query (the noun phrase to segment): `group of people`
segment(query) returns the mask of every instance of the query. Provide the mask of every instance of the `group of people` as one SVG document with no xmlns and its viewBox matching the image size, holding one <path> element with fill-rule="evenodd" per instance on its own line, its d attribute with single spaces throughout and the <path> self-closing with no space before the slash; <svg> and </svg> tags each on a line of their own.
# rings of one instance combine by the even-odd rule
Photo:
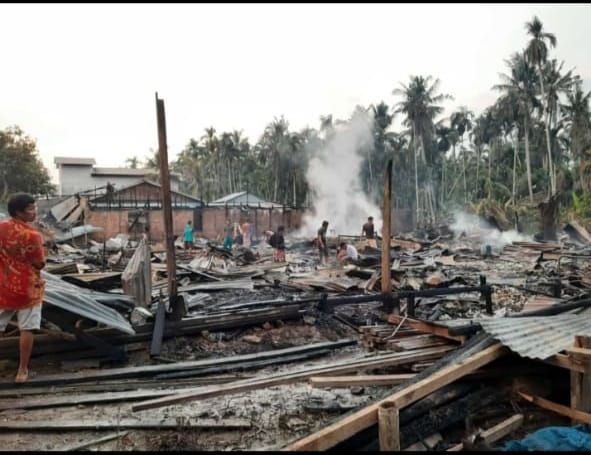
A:
<svg viewBox="0 0 591 455">
<path fill-rule="evenodd" d="M 337 253 L 337 259 L 340 264 L 355 263 L 359 257 L 357 249 L 352 245 L 342 241 L 339 245 Z M 320 263 L 323 264 L 328 260 L 328 248 L 326 240 L 326 234 L 329 226 L 329 222 L 325 220 L 317 232 L 316 243 L 319 251 Z M 361 237 L 365 237 L 369 242 L 375 242 L 375 227 L 373 223 L 373 217 L 370 216 L 364 225 L 363 223 Z"/>
<path fill-rule="evenodd" d="M 234 242 L 249 248 L 252 241 L 252 232 L 251 225 L 247 219 L 241 224 L 237 223 L 233 223 L 228 219 L 224 228 L 224 233 L 223 248 L 231 252 Z M 284 236 L 285 230 L 284 226 L 279 226 L 276 232 L 266 231 L 265 236 L 268 243 L 274 248 L 273 259 L 276 262 L 285 262 L 285 240 Z M 317 232 L 317 236 L 315 240 L 318 248 L 320 263 L 323 264 L 327 262 L 328 258 L 328 248 L 326 240 L 326 235 L 328 230 L 329 222 L 325 220 Z M 341 242 L 337 252 L 337 260 L 342 264 L 356 262 L 359 256 L 356 248 L 352 245 L 345 242 Z M 370 242 L 375 242 L 375 226 L 373 223 L 373 217 L 370 216 L 362 227 L 361 238 L 365 237 Z M 188 221 L 184 230 L 184 241 L 185 249 L 192 249 L 193 243 L 193 230 L 191 221 Z"/>
<path fill-rule="evenodd" d="M 252 245 L 252 231 L 250 222 L 246 220 L 241 224 L 237 223 L 233 223 L 228 219 L 224 228 L 223 235 L 223 248 L 229 251 L 232 250 L 234 243 L 241 245 L 248 248 Z M 183 241 L 184 239 L 184 248 L 188 250 L 192 250 L 194 244 L 192 223 L 189 219 L 184 228 Z"/>
</svg>

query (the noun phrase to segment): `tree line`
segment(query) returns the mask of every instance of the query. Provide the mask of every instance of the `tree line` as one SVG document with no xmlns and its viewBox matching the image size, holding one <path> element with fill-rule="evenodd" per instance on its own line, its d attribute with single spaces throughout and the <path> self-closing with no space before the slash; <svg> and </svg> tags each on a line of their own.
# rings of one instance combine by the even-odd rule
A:
<svg viewBox="0 0 591 455">
<path fill-rule="evenodd" d="M 380 204 L 382 195 L 383 171 L 388 160 L 393 159 L 393 206 L 414 209 L 421 218 L 431 218 L 436 212 L 488 199 L 511 205 L 523 201 L 532 203 L 542 197 L 561 194 L 563 203 L 586 200 L 590 208 L 591 172 L 591 119 L 589 104 L 590 92 L 584 92 L 581 77 L 550 54 L 557 44 L 556 36 L 546 31 L 541 21 L 535 17 L 525 24 L 524 48 L 507 57 L 498 83 L 490 89 L 497 93 L 497 100 L 477 116 L 467 107 L 461 106 L 444 118 L 442 102 L 454 99 L 441 91 L 441 82 L 431 76 L 414 76 L 394 90 L 392 103 L 381 102 L 368 106 L 357 106 L 349 119 L 336 120 L 330 115 L 322 116 L 317 129 L 308 127 L 295 132 L 283 117 L 275 119 L 267 125 L 259 139 L 253 144 L 239 131 L 219 132 L 213 127 L 207 128 L 199 139 L 191 139 L 172 164 L 174 170 L 183 175 L 186 191 L 210 201 L 236 191 L 249 190 L 275 202 L 299 206 L 307 204 L 309 190 L 305 177 L 307 163 L 311 155 L 335 134 L 335 127 L 361 114 L 373 120 L 373 143 L 358 152 L 364 157 L 360 172 L 364 189 Z M 393 126 L 396 115 L 402 121 L 403 129 L 396 131 Z M 147 164 L 155 166 L 154 158 Z"/>
</svg>

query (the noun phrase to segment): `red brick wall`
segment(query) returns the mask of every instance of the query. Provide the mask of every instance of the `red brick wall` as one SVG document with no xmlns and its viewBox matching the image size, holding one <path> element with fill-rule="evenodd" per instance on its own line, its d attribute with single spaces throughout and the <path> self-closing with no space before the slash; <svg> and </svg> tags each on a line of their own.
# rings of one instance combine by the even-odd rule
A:
<svg viewBox="0 0 591 455">
<path fill-rule="evenodd" d="M 264 230 L 276 230 L 278 226 L 283 224 L 288 232 L 298 229 L 301 225 L 303 214 L 302 210 L 293 210 L 282 213 L 282 209 L 274 209 L 270 211 L 266 209 L 258 209 L 247 212 L 254 230 L 256 221 L 257 228 L 256 233 L 257 237 L 261 237 Z M 98 241 L 115 237 L 118 233 L 128 233 L 128 210 L 94 210 L 87 213 L 87 223 L 104 229 L 103 233 L 95 234 L 93 238 Z M 203 231 L 196 231 L 196 235 L 211 239 L 215 239 L 222 236 L 227 217 L 233 222 L 244 222 L 247 214 L 238 208 L 229 208 L 226 213 L 224 208 L 210 208 L 203 209 L 202 214 Z M 165 235 L 163 213 L 160 209 L 149 211 L 150 240 L 157 242 L 164 241 Z M 173 226 L 175 235 L 182 235 L 185 224 L 189 220 L 194 221 L 194 210 L 173 210 Z"/>
<path fill-rule="evenodd" d="M 115 237 L 119 233 L 128 233 L 128 222 L 129 210 L 118 210 L 104 211 L 96 210 L 94 211 L 89 211 L 86 219 L 88 224 L 98 227 L 102 227 L 105 231 L 95 234 L 93 238 L 98 241 Z M 156 211 L 149 211 L 149 225 L 150 229 L 149 236 L 151 241 L 164 241 L 165 235 L 163 213 L 160 209 Z M 177 235 L 182 235 L 185 224 L 189 220 L 193 221 L 193 210 L 173 210 L 173 232 Z"/>
<path fill-rule="evenodd" d="M 226 219 L 230 219 L 232 223 L 236 222 L 243 223 L 248 218 L 252 226 L 253 233 L 256 227 L 256 236 L 260 238 L 265 230 L 276 230 L 279 225 L 284 225 L 287 232 L 299 229 L 301 225 L 303 214 L 301 210 L 293 210 L 282 213 L 283 209 L 274 209 L 271 211 L 264 209 L 250 210 L 247 212 L 242 211 L 238 208 L 214 208 L 210 207 L 203 210 L 203 231 L 198 234 L 210 239 L 221 238 L 223 235 Z"/>
</svg>

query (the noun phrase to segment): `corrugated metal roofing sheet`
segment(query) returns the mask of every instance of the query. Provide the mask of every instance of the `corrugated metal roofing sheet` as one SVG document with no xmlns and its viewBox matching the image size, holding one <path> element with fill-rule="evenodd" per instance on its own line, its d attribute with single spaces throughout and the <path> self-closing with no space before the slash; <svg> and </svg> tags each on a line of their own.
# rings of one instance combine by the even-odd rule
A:
<svg viewBox="0 0 591 455">
<path fill-rule="evenodd" d="M 87 290 L 68 283 L 48 273 L 42 272 L 42 276 L 46 281 L 44 303 L 50 304 L 65 310 L 106 325 L 113 328 L 120 330 L 125 333 L 133 335 L 135 332 L 130 323 L 120 314 L 115 310 L 100 303 L 100 299 L 129 300 L 129 296 L 121 296 Z"/>
<path fill-rule="evenodd" d="M 515 318 L 500 318 L 480 319 L 476 320 L 486 332 L 523 357 L 527 357 L 535 359 L 546 359 L 573 345 L 575 335 L 591 336 L 591 318 L 573 314 L 562 314 L 554 316 L 546 316 Z"/>
</svg>

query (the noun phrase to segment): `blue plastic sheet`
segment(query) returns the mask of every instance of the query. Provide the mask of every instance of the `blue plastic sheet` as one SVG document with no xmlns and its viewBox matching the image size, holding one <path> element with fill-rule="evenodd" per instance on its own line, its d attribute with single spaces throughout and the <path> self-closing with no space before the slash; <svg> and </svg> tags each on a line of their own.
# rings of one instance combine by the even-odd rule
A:
<svg viewBox="0 0 591 455">
<path fill-rule="evenodd" d="M 518 441 L 510 441 L 505 444 L 503 448 L 504 451 L 591 451 L 591 427 L 586 425 L 579 425 L 572 427 L 548 427 L 537 431 Z"/>
</svg>

